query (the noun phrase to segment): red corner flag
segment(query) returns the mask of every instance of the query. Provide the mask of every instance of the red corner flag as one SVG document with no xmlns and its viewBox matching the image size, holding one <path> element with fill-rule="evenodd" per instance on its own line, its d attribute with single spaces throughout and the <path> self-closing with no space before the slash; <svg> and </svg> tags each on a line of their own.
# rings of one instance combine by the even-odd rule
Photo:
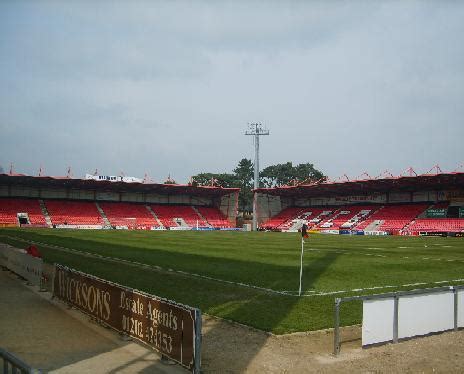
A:
<svg viewBox="0 0 464 374">
<path fill-rule="evenodd" d="M 309 236 L 307 232 L 307 228 L 308 228 L 306 224 L 303 224 L 301 229 L 302 237 L 303 238 L 309 238 Z"/>
</svg>

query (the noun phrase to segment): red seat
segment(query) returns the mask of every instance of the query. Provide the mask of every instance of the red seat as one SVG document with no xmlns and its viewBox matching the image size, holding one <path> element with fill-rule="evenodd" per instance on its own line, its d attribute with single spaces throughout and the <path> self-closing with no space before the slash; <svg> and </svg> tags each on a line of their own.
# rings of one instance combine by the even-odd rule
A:
<svg viewBox="0 0 464 374">
<path fill-rule="evenodd" d="M 27 213 L 31 224 L 46 224 L 38 199 L 3 198 L 0 201 L 0 224 L 18 224 L 17 213 Z"/>
<path fill-rule="evenodd" d="M 53 224 L 60 225 L 66 224 L 75 225 L 103 225 L 104 223 L 100 213 L 97 208 L 95 202 L 47 200 L 44 201 L 50 217 Z"/>
<path fill-rule="evenodd" d="M 148 210 L 145 205 L 128 203 L 108 202 L 100 202 L 99 204 L 112 225 L 117 226 L 126 226 L 132 229 L 142 228 L 148 229 L 154 226 L 159 226 L 159 224 Z"/>
</svg>

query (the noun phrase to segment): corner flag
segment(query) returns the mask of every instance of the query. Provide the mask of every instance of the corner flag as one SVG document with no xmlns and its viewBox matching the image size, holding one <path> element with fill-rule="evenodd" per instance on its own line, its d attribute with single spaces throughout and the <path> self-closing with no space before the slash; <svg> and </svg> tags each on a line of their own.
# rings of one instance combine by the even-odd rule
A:
<svg viewBox="0 0 464 374">
<path fill-rule="evenodd" d="M 309 238 L 309 236 L 307 232 L 307 228 L 308 228 L 306 224 L 303 224 L 301 230 L 302 238 Z"/>
<path fill-rule="evenodd" d="M 307 232 L 307 226 L 304 222 L 301 229 L 302 238 L 301 239 L 301 247 L 300 266 L 300 273 L 299 292 L 299 296 L 301 296 L 302 288 L 302 283 L 303 267 L 303 263 L 304 243 L 305 243 L 304 240 L 305 238 L 309 238 L 309 236 Z"/>
</svg>

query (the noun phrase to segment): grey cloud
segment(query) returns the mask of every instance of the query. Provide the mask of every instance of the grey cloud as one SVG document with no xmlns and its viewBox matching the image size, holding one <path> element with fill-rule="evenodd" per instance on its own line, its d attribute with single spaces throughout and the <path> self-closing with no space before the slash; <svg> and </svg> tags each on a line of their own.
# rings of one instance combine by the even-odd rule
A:
<svg viewBox="0 0 464 374">
<path fill-rule="evenodd" d="M 388 168 L 398 173 L 409 165 L 428 170 L 436 161 L 449 170 L 462 161 L 464 79 L 463 4 L 450 2 L 300 2 L 221 2 L 117 3 L 55 2 L 27 3 L 0 3 L 0 116 L 2 163 L 14 162 L 25 171 L 38 169 L 33 163 L 44 160 L 50 173 L 63 173 L 69 163 L 79 175 L 98 167 L 102 172 L 117 173 L 121 168 L 128 174 L 140 176 L 146 172 L 159 181 L 170 173 L 177 181 L 184 181 L 192 174 L 203 171 L 231 171 L 241 157 L 253 158 L 250 138 L 243 135 L 247 121 L 261 121 L 270 127 L 271 135 L 262 140 L 262 166 L 287 161 L 313 163 L 329 175 L 359 175 L 366 170 L 373 176 Z M 26 158 L 24 148 L 31 152 Z"/>
</svg>

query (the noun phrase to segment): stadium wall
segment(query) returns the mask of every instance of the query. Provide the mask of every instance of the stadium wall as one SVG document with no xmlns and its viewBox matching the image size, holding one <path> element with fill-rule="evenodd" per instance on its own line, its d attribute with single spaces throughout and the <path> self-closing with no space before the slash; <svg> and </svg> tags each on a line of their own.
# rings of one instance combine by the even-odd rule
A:
<svg viewBox="0 0 464 374">
<path fill-rule="evenodd" d="M 209 206 L 214 205 L 214 199 L 206 197 L 200 197 L 184 195 L 166 195 L 145 193 L 123 192 L 101 191 L 66 189 L 55 189 L 39 188 L 23 186 L 3 186 L 0 186 L 0 197 L 36 198 L 43 199 L 58 199 L 107 201 L 137 203 L 174 204 Z M 236 194 L 225 195 L 220 201 L 217 201 L 215 205 L 219 207 L 224 214 L 236 217 L 233 213 L 233 209 L 230 209 L 230 205 L 234 206 L 237 199 Z"/>
<path fill-rule="evenodd" d="M 227 218 L 234 228 L 236 224 L 236 215 L 238 208 L 238 192 L 227 195 L 223 196 L 219 199 L 213 199 L 213 205 L 219 207 L 219 209 Z"/>
</svg>

